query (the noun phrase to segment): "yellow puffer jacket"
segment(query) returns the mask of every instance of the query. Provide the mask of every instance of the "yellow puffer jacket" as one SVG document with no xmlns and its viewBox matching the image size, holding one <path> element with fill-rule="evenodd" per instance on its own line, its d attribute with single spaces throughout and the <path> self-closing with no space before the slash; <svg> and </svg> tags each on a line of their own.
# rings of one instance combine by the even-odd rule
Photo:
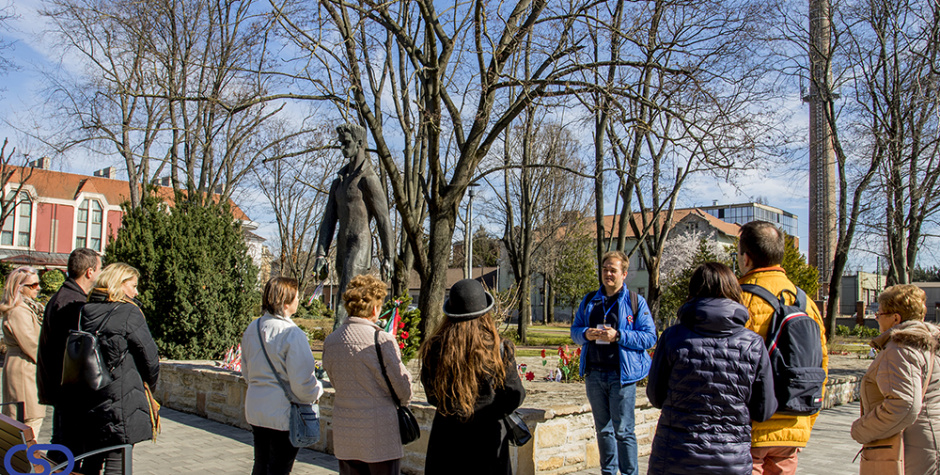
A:
<svg viewBox="0 0 940 475">
<path fill-rule="evenodd" d="M 770 420 L 752 424 L 752 447 L 774 447 L 778 446 L 805 447 L 810 437 L 811 431 L 817 416 L 792 416 L 775 414 Z M 752 270 L 738 280 L 742 284 L 753 284 L 760 285 L 776 295 L 785 289 L 795 290 L 795 286 L 787 277 L 782 267 L 766 267 Z M 741 301 L 748 309 L 751 316 L 745 327 L 766 338 L 773 310 L 764 300 L 744 291 Z M 815 319 L 820 326 L 821 340 L 823 355 L 823 368 L 828 372 L 828 363 L 829 359 L 824 330 L 824 323 L 817 307 L 812 300 L 808 300 L 806 311 L 808 315 Z"/>
</svg>

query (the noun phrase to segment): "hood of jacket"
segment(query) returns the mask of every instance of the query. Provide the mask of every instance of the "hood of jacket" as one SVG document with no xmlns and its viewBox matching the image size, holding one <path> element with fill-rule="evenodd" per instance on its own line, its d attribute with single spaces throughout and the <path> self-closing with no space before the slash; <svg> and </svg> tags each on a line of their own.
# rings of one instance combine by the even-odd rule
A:
<svg viewBox="0 0 940 475">
<path fill-rule="evenodd" d="M 678 311 L 680 323 L 690 329 L 705 336 L 712 337 L 730 336 L 743 328 L 749 317 L 747 309 L 742 305 L 732 300 L 723 298 L 698 298 L 685 303 Z"/>
<path fill-rule="evenodd" d="M 914 320 L 908 320 L 892 327 L 871 341 L 871 345 L 877 349 L 882 350 L 891 341 L 899 345 L 913 348 L 924 351 L 932 351 L 936 352 L 940 343 L 940 327 L 933 324 L 922 321 Z"/>
</svg>

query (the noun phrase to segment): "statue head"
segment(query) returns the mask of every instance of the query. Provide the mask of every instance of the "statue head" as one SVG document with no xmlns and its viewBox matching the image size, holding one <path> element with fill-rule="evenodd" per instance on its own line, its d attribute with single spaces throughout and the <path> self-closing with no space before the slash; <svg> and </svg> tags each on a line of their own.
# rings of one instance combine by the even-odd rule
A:
<svg viewBox="0 0 940 475">
<path fill-rule="evenodd" d="M 367 142 L 365 128 L 359 125 L 350 123 L 346 123 L 336 127 L 336 131 L 340 140 L 342 152 L 344 157 L 349 158 L 355 157 L 360 149 L 364 150 Z"/>
</svg>

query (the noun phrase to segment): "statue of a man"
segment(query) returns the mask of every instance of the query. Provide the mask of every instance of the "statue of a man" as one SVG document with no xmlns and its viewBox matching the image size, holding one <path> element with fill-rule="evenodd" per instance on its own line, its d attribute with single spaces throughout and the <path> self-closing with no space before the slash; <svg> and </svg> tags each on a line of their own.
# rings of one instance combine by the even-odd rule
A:
<svg viewBox="0 0 940 475">
<path fill-rule="evenodd" d="M 336 128 L 343 156 L 350 162 L 338 171 L 338 175 L 332 182 L 324 215 L 319 228 L 319 237 L 315 252 L 314 273 L 325 279 L 326 259 L 337 225 L 339 225 L 335 267 L 339 277 L 338 295 L 341 299 L 351 278 L 368 272 L 371 267 L 372 251 L 372 237 L 369 224 L 370 218 L 374 218 L 383 250 L 383 258 L 381 266 L 381 278 L 387 282 L 392 270 L 393 240 L 386 190 L 366 156 L 366 130 L 359 125 L 346 123 Z M 341 303 L 336 310 L 334 329 L 347 319 L 346 309 Z"/>
</svg>

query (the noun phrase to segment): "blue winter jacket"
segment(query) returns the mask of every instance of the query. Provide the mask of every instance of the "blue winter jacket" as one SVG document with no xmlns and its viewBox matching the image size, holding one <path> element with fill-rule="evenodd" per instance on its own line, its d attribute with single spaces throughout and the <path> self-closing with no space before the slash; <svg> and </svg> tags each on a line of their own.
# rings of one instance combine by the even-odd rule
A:
<svg viewBox="0 0 940 475">
<path fill-rule="evenodd" d="M 655 345 L 657 337 L 655 326 L 648 306 L 644 298 L 638 295 L 638 316 L 633 316 L 630 299 L 630 293 L 624 285 L 618 301 L 618 329 L 620 336 L 618 343 L 620 352 L 620 377 L 622 385 L 633 383 L 647 377 L 652 359 L 646 351 Z M 587 344 L 595 344 L 586 340 L 585 333 L 590 324 L 590 314 L 595 305 L 603 303 L 603 287 L 595 292 L 588 293 L 581 302 L 570 330 L 572 340 L 577 344 L 582 345 L 582 355 L 587 354 Z M 580 359 L 580 376 L 584 376 L 586 368 L 586 356 Z"/>
<path fill-rule="evenodd" d="M 728 299 L 705 298 L 690 301 L 679 309 L 680 323 L 664 331 L 655 351 L 647 387 L 647 395 L 652 405 L 662 409 L 653 442 L 648 474 L 698 474 L 705 473 L 750 475 L 752 470 L 751 447 L 751 420 L 764 421 L 772 416 L 777 407 L 769 358 L 762 337 L 743 327 L 750 315 L 744 306 Z"/>
</svg>

